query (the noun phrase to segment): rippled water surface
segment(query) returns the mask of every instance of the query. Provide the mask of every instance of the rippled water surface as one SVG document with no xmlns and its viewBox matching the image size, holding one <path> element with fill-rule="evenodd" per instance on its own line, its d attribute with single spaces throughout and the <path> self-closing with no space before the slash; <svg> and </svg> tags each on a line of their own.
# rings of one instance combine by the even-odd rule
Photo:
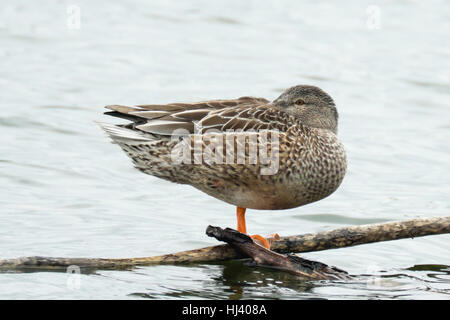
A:
<svg viewBox="0 0 450 320">
<path fill-rule="evenodd" d="M 235 209 L 188 186 L 172 184 L 138 172 L 121 150 L 110 142 L 93 121 L 112 121 L 102 114 L 104 105 L 162 103 L 236 97 L 250 95 L 275 99 L 285 88 L 297 84 L 316 84 L 334 97 L 340 113 L 339 134 L 347 149 L 349 166 L 345 181 L 333 195 L 319 202 L 291 210 L 267 212 L 247 211 L 247 226 L 250 233 L 278 232 L 281 236 L 321 231 L 343 226 L 450 215 L 450 167 L 450 8 L 445 1 L 354 1 L 343 4 L 331 1 L 293 1 L 260 3 L 255 1 L 198 2 L 132 1 L 5 1 L 0 6 L 0 258 L 39 255 L 73 257 L 132 257 L 156 255 L 217 244 L 203 232 L 208 224 L 235 227 Z M 304 254 L 304 257 L 334 265 L 360 277 L 353 281 L 306 282 L 273 270 L 251 267 L 238 260 L 220 264 L 142 267 L 127 271 L 99 271 L 81 275 L 80 288 L 70 286 L 65 272 L 0 273 L 0 299 L 68 298 L 107 299 L 149 298 L 154 299 L 317 299 L 450 299 L 450 235 L 440 235 Z M 76 12 L 80 13 L 80 29 L 77 25 Z"/>
</svg>

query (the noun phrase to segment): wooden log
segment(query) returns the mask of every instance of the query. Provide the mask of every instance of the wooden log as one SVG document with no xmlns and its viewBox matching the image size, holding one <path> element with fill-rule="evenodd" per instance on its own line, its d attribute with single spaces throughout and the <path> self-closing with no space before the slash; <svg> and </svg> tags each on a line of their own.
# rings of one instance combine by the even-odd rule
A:
<svg viewBox="0 0 450 320">
<path fill-rule="evenodd" d="M 407 221 L 345 227 L 311 234 L 283 237 L 272 244 L 272 250 L 278 253 L 299 253 L 324 250 L 377 242 L 441 234 L 450 233 L 450 217 L 436 217 L 438 218 L 416 219 Z M 215 262 L 232 259 L 244 258 L 246 256 L 228 245 L 218 245 L 170 254 L 148 257 L 117 259 L 95 258 L 26 257 L 0 260 L 0 270 L 9 270 L 32 269 L 64 270 L 71 265 L 76 265 L 82 268 L 105 269 L 116 269 L 150 265 L 207 262 Z"/>
<path fill-rule="evenodd" d="M 450 233 L 450 216 L 445 217 L 425 218 L 404 221 L 399 221 L 375 224 L 344 227 L 328 231 L 312 234 L 284 237 L 273 243 L 273 250 L 280 253 L 295 252 L 309 252 L 340 248 L 364 244 L 403 239 Z"/>
<path fill-rule="evenodd" d="M 275 268 L 279 270 L 288 272 L 304 279 L 312 280 L 322 280 L 343 279 L 350 278 L 348 273 L 335 267 L 330 267 L 324 263 L 309 260 L 293 255 L 283 255 L 267 249 L 255 243 L 249 236 L 229 228 L 223 229 L 219 227 L 209 226 L 206 231 L 207 235 L 216 239 L 227 243 L 236 250 L 253 259 L 258 265 Z"/>
</svg>

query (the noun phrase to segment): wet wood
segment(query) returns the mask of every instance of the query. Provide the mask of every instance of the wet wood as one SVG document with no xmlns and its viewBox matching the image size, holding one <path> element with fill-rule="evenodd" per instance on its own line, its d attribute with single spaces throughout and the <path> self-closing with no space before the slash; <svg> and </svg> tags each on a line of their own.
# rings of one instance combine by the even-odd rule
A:
<svg viewBox="0 0 450 320">
<path fill-rule="evenodd" d="M 283 255 L 267 249 L 255 243 L 249 236 L 229 228 L 223 229 L 219 227 L 209 226 L 206 231 L 207 235 L 216 239 L 227 243 L 236 250 L 246 256 L 252 258 L 257 265 L 275 268 L 279 270 L 291 273 L 304 279 L 312 280 L 322 280 L 345 279 L 350 277 L 348 273 L 335 267 L 331 267 L 323 263 L 309 260 L 293 255 Z"/>
<path fill-rule="evenodd" d="M 346 247 L 377 242 L 450 233 L 450 217 L 439 217 L 426 219 L 416 219 L 407 221 L 345 227 L 327 231 L 310 234 L 284 237 L 272 244 L 272 250 L 278 253 L 299 253 Z M 227 244 L 151 257 L 117 259 L 97 258 L 69 258 L 47 257 L 27 257 L 0 260 L 0 270 L 19 270 L 23 269 L 52 270 L 56 269 L 65 270 L 68 266 L 75 265 L 81 268 L 106 269 L 116 269 L 150 265 L 207 262 L 215 262 L 232 259 L 244 258 L 246 256 Z"/>
</svg>

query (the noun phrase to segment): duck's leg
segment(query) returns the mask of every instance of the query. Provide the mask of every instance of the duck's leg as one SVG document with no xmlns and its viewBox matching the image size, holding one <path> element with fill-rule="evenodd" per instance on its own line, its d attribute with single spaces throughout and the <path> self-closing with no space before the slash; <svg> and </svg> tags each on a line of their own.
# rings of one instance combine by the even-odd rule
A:
<svg viewBox="0 0 450 320">
<path fill-rule="evenodd" d="M 238 231 L 244 234 L 247 234 L 246 229 L 245 216 L 246 208 L 237 207 L 237 231 Z M 270 250 L 270 240 L 259 235 L 251 235 L 250 237 L 257 243 L 261 245 Z M 274 234 L 273 236 L 272 234 L 271 240 L 278 239 L 280 239 L 279 238 L 278 234 Z"/>
<path fill-rule="evenodd" d="M 245 216 L 246 208 L 237 207 L 237 231 L 238 231 L 244 234 L 247 234 L 246 229 Z"/>
</svg>

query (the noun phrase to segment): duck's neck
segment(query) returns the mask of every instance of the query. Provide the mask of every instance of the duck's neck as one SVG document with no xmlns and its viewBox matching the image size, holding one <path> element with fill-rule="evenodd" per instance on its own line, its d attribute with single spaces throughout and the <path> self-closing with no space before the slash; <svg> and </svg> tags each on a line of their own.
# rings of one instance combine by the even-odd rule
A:
<svg viewBox="0 0 450 320">
<path fill-rule="evenodd" d="M 304 107 L 306 108 L 290 107 L 281 107 L 274 105 L 277 108 L 291 115 L 301 123 L 306 126 L 316 128 L 329 130 L 335 134 L 337 134 L 337 111 L 332 109 L 326 110 L 323 109 L 319 111 L 312 108 Z"/>
</svg>

